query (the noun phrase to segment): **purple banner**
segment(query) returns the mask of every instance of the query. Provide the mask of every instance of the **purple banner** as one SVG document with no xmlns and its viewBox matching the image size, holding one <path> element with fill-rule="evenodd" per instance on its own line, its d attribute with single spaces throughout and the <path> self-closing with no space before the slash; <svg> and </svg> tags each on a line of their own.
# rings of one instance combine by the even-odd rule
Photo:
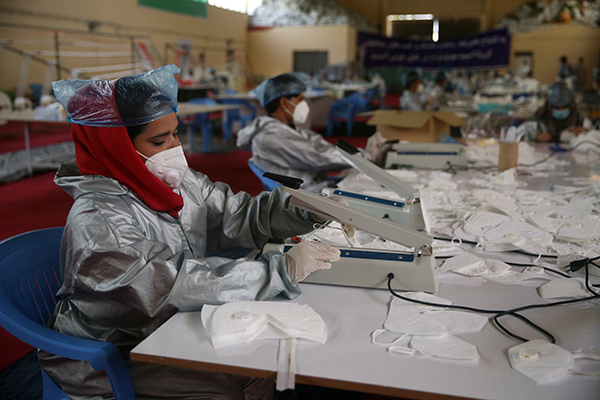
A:
<svg viewBox="0 0 600 400">
<path fill-rule="evenodd" d="M 359 32 L 356 45 L 361 49 L 365 67 L 401 67 L 430 69 L 451 68 L 486 68 L 507 66 L 509 62 L 510 46 L 510 36 L 507 29 L 503 28 L 479 34 L 435 42 L 386 38 L 381 36 Z"/>
</svg>

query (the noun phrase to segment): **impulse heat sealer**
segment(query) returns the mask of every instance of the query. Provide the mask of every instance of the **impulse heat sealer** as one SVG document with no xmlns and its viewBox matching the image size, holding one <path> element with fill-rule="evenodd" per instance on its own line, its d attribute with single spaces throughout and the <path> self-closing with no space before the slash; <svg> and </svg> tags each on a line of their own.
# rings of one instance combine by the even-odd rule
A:
<svg viewBox="0 0 600 400">
<path fill-rule="evenodd" d="M 393 168 L 404 165 L 411 165 L 417 168 L 428 169 L 442 169 L 453 166 L 468 167 L 468 161 L 465 152 L 465 148 L 463 145 L 450 143 L 395 143 L 386 156 L 385 168 Z"/>
<path fill-rule="evenodd" d="M 286 191 L 292 195 L 290 204 L 308 211 L 323 214 L 332 219 L 343 224 L 350 225 L 379 237 L 411 247 L 414 251 L 400 251 L 344 247 L 338 247 L 341 252 L 340 260 L 333 263 L 331 269 L 315 271 L 302 282 L 347 286 L 387 289 L 387 276 L 390 272 L 395 274 L 395 287 L 400 290 L 421 291 L 435 293 L 439 289 L 435 259 L 432 253 L 432 237 L 426 234 L 413 229 L 328 199 L 325 194 L 315 194 L 299 188 L 302 180 L 265 172 L 264 176 L 282 183 Z M 275 244 L 269 243 L 264 246 L 262 251 L 276 250 L 284 252 L 290 249 L 294 244 Z"/>
<path fill-rule="evenodd" d="M 400 196 L 404 200 L 397 200 L 369 195 L 336 188 L 324 188 L 321 193 L 343 197 L 351 207 L 368 213 L 383 219 L 388 219 L 394 222 L 418 230 L 426 229 L 422 207 L 418 191 L 410 185 L 401 181 L 383 169 L 361 156 L 356 148 L 341 139 L 338 143 L 338 149 L 349 163 L 374 180 Z"/>
</svg>

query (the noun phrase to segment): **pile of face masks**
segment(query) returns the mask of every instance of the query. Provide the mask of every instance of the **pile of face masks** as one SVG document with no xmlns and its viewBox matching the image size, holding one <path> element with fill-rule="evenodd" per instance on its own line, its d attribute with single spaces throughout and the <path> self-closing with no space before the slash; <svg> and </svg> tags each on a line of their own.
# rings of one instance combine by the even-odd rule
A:
<svg viewBox="0 0 600 400">
<path fill-rule="evenodd" d="M 475 361 L 479 359 L 477 347 L 455 336 L 457 334 L 480 331 L 489 319 L 474 313 L 437 308 L 392 297 L 389 306 L 388 314 L 382 329 L 374 331 L 371 336 L 372 343 L 378 346 L 384 346 L 391 355 L 411 356 L 416 355 L 466 361 Z M 551 383 L 564 378 L 568 372 L 592 376 L 600 376 L 600 369 L 574 369 L 575 359 L 586 359 L 600 361 L 600 351 L 595 348 L 570 352 L 554 344 L 541 340 L 531 340 L 508 349 L 508 357 L 511 367 L 539 384 Z M 451 305 L 448 300 L 421 292 L 404 293 L 404 297 L 439 304 Z M 383 343 L 377 339 L 384 333 L 401 336 L 389 343 Z"/>
<path fill-rule="evenodd" d="M 391 354 L 411 355 L 416 354 L 459 360 L 475 360 L 479 358 L 477 347 L 453 335 L 456 334 L 480 331 L 488 321 L 486 317 L 473 313 L 451 310 L 447 310 L 410 302 L 396 298 L 392 298 L 384 325 L 384 329 L 376 330 L 372 335 L 372 343 L 378 346 L 385 346 Z M 404 293 L 407 298 L 441 304 L 452 304 L 448 300 L 421 292 Z M 391 343 L 381 343 L 377 339 L 384 332 L 402 335 Z M 407 342 L 407 345 L 399 345 L 403 342 Z"/>
</svg>

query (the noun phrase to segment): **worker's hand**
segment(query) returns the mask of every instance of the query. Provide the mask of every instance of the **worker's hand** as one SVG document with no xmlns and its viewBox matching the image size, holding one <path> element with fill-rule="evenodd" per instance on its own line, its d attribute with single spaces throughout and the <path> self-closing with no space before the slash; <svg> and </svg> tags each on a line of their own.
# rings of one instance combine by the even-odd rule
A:
<svg viewBox="0 0 600 400">
<path fill-rule="evenodd" d="M 318 270 L 331 269 L 331 263 L 340 260 L 340 250 L 330 245 L 316 242 L 301 242 L 285 253 L 286 271 L 295 284 L 303 280 L 311 273 Z"/>
<path fill-rule="evenodd" d="M 313 219 L 322 222 L 328 221 L 330 218 L 324 214 L 312 212 L 311 214 Z M 345 232 L 348 237 L 354 237 L 355 232 L 355 228 L 351 226 L 342 224 L 342 228 Z M 340 196 L 329 196 L 327 198 L 333 201 L 349 206 L 348 202 Z"/>
<path fill-rule="evenodd" d="M 568 129 L 568 131 L 572 133 L 576 136 L 587 131 L 584 127 L 580 126 L 574 126 Z"/>
<path fill-rule="evenodd" d="M 539 134 L 538 135 L 536 139 L 536 140 L 540 142 L 547 142 L 551 141 L 552 138 L 550 134 L 546 132 L 544 132 Z"/>
</svg>

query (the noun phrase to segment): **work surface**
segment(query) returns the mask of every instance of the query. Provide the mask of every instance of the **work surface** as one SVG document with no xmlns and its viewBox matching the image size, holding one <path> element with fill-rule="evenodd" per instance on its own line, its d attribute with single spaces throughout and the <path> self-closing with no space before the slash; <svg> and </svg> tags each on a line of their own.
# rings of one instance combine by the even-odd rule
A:
<svg viewBox="0 0 600 400">
<path fill-rule="evenodd" d="M 297 382 L 419 399 L 459 397 L 489 399 L 596 399 L 600 389 L 600 378 L 570 375 L 556 384 L 538 385 L 510 367 L 506 354 L 508 349 L 518 344 L 488 323 L 481 332 L 457 335 L 478 347 L 480 358 L 477 362 L 460 362 L 417 356 L 393 356 L 370 342 L 370 333 L 381 328 L 386 316 L 390 293 L 384 290 L 361 289 L 308 284 L 301 284 L 303 294 L 293 301 L 311 306 L 324 320 L 328 328 L 328 339 L 324 345 L 300 341 L 297 353 Z M 208 333 L 202 325 L 200 312 L 178 313 L 132 351 L 131 357 L 135 360 L 270 378 L 276 377 L 278 342 L 272 340 L 214 350 Z M 564 306 L 526 312 L 527 316 L 554 334 L 558 345 L 570 350 L 599 345 L 600 306 Z M 503 285 L 485 281 L 479 288 L 447 283 L 442 279 L 438 296 L 452 300 L 455 304 L 494 308 L 511 308 L 526 304 L 543 302 L 537 295 L 533 286 Z M 539 335 L 512 319 L 506 318 L 506 326 L 530 338 L 539 338 Z"/>
<path fill-rule="evenodd" d="M 509 399 L 597 399 L 600 392 L 600 378 L 571 374 L 556 383 L 539 385 L 510 367 L 506 351 L 520 343 L 504 334 L 489 321 L 480 332 L 455 335 L 477 347 L 479 359 L 475 361 L 458 361 L 421 355 L 391 355 L 385 348 L 371 344 L 371 333 L 383 327 L 392 294 L 385 290 L 353 288 L 302 283 L 302 296 L 292 301 L 311 306 L 323 318 L 328 328 L 328 337 L 325 345 L 300 340 L 297 353 L 296 382 L 417 399 L 446 398 Z M 200 311 L 177 314 L 133 350 L 131 356 L 134 360 L 206 370 L 233 373 L 275 379 L 277 370 L 278 342 L 274 340 L 214 349 L 208 333 L 202 325 Z M 440 275 L 439 297 L 451 300 L 453 304 L 488 309 L 504 310 L 531 304 L 541 304 L 550 302 L 540 298 L 535 289 L 544 282 L 537 279 L 516 284 L 505 284 L 448 273 Z M 558 346 L 570 351 L 583 348 L 600 347 L 600 303 L 596 301 L 523 311 L 523 315 L 554 335 Z M 578 176 L 593 179 L 593 171 L 589 166 L 572 165 L 568 175 L 550 174 L 546 179 L 527 175 L 517 178 L 533 190 L 548 190 L 552 185 L 574 183 L 568 178 Z M 510 262 L 531 263 L 537 256 L 513 252 L 484 253 L 469 244 L 462 244 L 463 249 L 478 255 Z M 513 317 L 502 317 L 501 322 L 511 331 L 528 339 L 546 339 L 540 334 Z M 364 189 L 369 188 L 356 176 L 349 176 L 345 182 L 347 186 L 357 182 Z M 395 338 L 386 334 L 377 341 L 390 342 Z M 575 368 L 579 367 L 586 361 L 576 361 Z M 592 282 L 598 283 L 597 275 Z"/>
</svg>

